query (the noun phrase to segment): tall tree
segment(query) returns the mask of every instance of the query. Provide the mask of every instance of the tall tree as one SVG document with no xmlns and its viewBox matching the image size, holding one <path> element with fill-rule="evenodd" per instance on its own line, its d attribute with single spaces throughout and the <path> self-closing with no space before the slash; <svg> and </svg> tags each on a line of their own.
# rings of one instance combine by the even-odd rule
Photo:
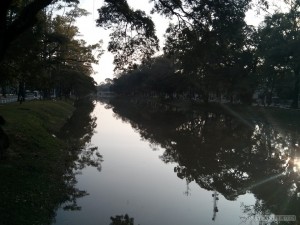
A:
<svg viewBox="0 0 300 225">
<path fill-rule="evenodd" d="M 88 15 L 86 11 L 76 7 L 75 7 L 63 16 L 58 15 L 48 22 L 49 29 L 45 31 L 45 39 L 43 40 L 44 46 L 44 53 L 45 57 L 43 59 L 45 64 L 47 65 L 46 74 L 48 74 L 48 80 L 52 81 L 52 84 L 46 88 L 55 88 L 59 96 L 64 95 L 68 96 L 71 92 L 78 93 L 78 88 L 82 89 L 85 84 L 88 87 L 92 87 L 94 83 L 93 79 L 89 79 L 93 72 L 92 63 L 97 63 L 99 58 L 103 52 L 101 49 L 102 41 L 93 45 L 89 45 L 83 40 L 78 39 L 77 37 L 79 33 L 78 28 L 74 25 L 77 18 L 83 16 Z"/>
<path fill-rule="evenodd" d="M 237 94 L 234 92 L 239 92 L 239 96 L 242 100 L 249 101 L 251 94 L 251 88 L 238 86 L 238 81 L 247 79 L 255 66 L 255 62 L 252 52 L 253 47 L 249 47 L 251 40 L 246 36 L 253 36 L 253 29 L 245 24 L 245 13 L 249 8 L 250 1 L 246 0 L 242 1 L 234 1 L 230 0 L 224 1 L 162 1 L 155 1 L 155 11 L 169 15 L 175 15 L 179 18 L 179 22 L 170 26 L 167 32 L 167 39 L 165 49 L 165 53 L 174 60 L 183 75 L 188 75 L 194 83 L 198 83 L 199 88 L 206 100 L 210 92 L 214 92 L 218 95 L 221 93 L 229 95 Z"/>
</svg>

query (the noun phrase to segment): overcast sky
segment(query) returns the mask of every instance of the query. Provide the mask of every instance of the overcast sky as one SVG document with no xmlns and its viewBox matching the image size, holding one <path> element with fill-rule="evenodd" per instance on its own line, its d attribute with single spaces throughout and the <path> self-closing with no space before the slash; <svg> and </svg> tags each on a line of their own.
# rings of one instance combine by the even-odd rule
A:
<svg viewBox="0 0 300 225">
<path fill-rule="evenodd" d="M 103 5 L 104 0 L 81 0 L 79 7 L 85 9 L 91 13 L 89 16 L 78 19 L 77 25 L 82 36 L 81 38 L 87 41 L 88 44 L 93 44 L 97 42 L 102 39 L 104 43 L 104 48 L 105 52 L 102 56 L 100 60 L 98 65 L 93 66 L 96 73 L 93 77 L 98 84 L 106 78 L 113 78 L 114 73 L 113 70 L 114 67 L 113 62 L 113 55 L 107 51 L 107 46 L 109 39 L 109 31 L 105 31 L 104 29 L 97 27 L 95 21 L 98 17 L 97 9 Z M 156 26 L 157 35 L 160 40 L 160 46 L 162 47 L 164 42 L 163 35 L 168 25 L 168 20 L 158 15 L 152 15 L 152 18 Z M 150 11 L 152 7 L 148 0 L 128 0 L 129 5 L 134 8 L 143 10 L 150 15 Z M 247 21 L 249 24 L 256 25 L 261 21 L 262 17 L 257 16 L 255 12 L 249 12 L 247 15 Z"/>
</svg>

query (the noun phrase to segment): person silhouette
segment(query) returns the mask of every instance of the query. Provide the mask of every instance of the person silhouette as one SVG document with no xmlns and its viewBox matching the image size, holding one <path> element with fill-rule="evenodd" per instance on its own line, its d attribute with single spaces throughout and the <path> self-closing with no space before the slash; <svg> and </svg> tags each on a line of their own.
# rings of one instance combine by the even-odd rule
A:
<svg viewBox="0 0 300 225">
<path fill-rule="evenodd" d="M 4 155 L 5 151 L 9 146 L 9 140 L 8 136 L 3 130 L 1 126 L 5 125 L 5 121 L 3 117 L 1 115 L 0 117 L 0 159 L 4 158 Z"/>
</svg>

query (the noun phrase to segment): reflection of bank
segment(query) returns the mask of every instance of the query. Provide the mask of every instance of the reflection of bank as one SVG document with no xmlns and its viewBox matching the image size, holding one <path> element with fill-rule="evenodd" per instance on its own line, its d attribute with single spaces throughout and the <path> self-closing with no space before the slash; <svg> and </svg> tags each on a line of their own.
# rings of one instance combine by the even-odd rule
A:
<svg viewBox="0 0 300 225">
<path fill-rule="evenodd" d="M 218 195 L 220 195 L 216 192 L 218 191 L 214 191 L 214 193 L 212 195 L 214 203 L 213 206 L 213 215 L 212 219 L 213 221 L 217 218 L 216 217 L 218 211 L 217 202 L 219 200 Z"/>
<path fill-rule="evenodd" d="M 98 91 L 97 94 L 98 97 L 103 98 L 110 98 L 115 97 L 115 93 L 114 92 L 106 91 Z"/>
</svg>

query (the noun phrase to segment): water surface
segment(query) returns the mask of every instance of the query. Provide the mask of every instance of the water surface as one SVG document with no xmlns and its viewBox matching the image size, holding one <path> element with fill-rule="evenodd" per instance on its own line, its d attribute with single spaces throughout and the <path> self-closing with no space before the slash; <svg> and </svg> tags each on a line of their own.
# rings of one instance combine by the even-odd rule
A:
<svg viewBox="0 0 300 225">
<path fill-rule="evenodd" d="M 298 190 L 298 176 L 297 165 L 291 165 L 289 159 L 297 157 L 298 134 L 277 131 L 268 124 L 260 121 L 244 121 L 225 112 L 216 111 L 186 112 L 171 107 L 149 106 L 119 102 L 113 104 L 97 103 L 93 115 L 97 118 L 95 132 L 91 140 L 91 145 L 96 146 L 104 161 L 101 164 L 101 171 L 91 166 L 83 168 L 80 174 L 76 176 L 78 189 L 86 191 L 89 195 L 77 200 L 80 210 L 70 211 L 58 210 L 55 225 L 88 225 L 111 224 L 111 217 L 127 214 L 134 219 L 135 224 L 145 225 L 162 224 L 168 225 L 231 224 L 258 224 L 257 220 L 260 216 L 282 213 L 294 215 L 298 208 L 294 206 L 299 203 L 296 197 Z"/>
</svg>

